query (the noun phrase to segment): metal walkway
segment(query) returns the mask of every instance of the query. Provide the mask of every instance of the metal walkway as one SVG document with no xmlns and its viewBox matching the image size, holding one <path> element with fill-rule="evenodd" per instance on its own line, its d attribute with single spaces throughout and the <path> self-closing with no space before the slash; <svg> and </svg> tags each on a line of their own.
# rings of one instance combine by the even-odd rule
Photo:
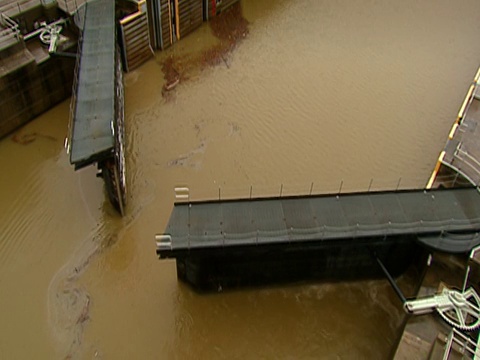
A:
<svg viewBox="0 0 480 360">
<path fill-rule="evenodd" d="M 73 124 L 71 138 L 70 160 L 76 169 L 86 166 L 110 156 L 114 152 L 115 138 L 114 130 L 115 114 L 116 76 L 115 57 L 116 46 L 115 33 L 115 3 L 108 0 L 98 0 L 86 3 L 86 12 L 78 70 L 78 76 L 74 105 Z"/>
<path fill-rule="evenodd" d="M 120 57 L 116 41 L 115 2 L 110 0 L 96 0 L 87 2 L 78 19 L 83 19 L 83 24 L 78 24 L 82 30 L 81 47 L 75 72 L 75 81 L 71 104 L 71 115 L 69 140 L 67 150 L 70 154 L 70 161 L 74 166 L 76 170 L 89 165 L 96 164 L 99 170 L 97 176 L 103 177 L 108 197 L 115 208 L 123 215 L 126 201 L 125 164 L 124 151 L 124 111 L 123 78 Z"/>
<path fill-rule="evenodd" d="M 416 190 L 411 191 L 362 193 L 308 197 L 274 198 L 250 200 L 221 201 L 185 203 L 175 203 L 165 234 L 156 236 L 157 253 L 161 258 L 181 257 L 196 251 L 221 248 L 301 244 L 333 242 L 337 240 L 346 240 L 353 241 L 372 238 L 392 238 L 404 236 L 415 236 L 419 242 L 435 249 L 458 253 L 467 252 L 480 243 L 480 195 L 475 188 L 458 189 Z"/>
</svg>

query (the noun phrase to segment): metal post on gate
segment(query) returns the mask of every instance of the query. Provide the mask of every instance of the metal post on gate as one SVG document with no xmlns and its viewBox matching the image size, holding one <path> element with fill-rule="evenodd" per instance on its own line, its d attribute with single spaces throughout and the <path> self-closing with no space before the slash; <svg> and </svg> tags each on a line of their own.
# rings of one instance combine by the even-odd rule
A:
<svg viewBox="0 0 480 360">
<path fill-rule="evenodd" d="M 397 184 L 396 191 L 398 191 L 398 189 L 399 189 L 402 178 L 400 177 Z"/>
<path fill-rule="evenodd" d="M 453 182 L 453 187 L 455 187 L 458 177 L 459 173 L 457 172 L 456 171 L 455 176 Z"/>
</svg>

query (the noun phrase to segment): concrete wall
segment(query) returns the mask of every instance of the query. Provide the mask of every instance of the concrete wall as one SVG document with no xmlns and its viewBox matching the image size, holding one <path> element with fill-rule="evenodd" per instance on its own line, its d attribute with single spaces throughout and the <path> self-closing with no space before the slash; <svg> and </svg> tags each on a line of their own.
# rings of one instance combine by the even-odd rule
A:
<svg viewBox="0 0 480 360">
<path fill-rule="evenodd" d="M 33 64 L 19 69 L 1 78 L 0 79 L 0 138 L 5 136 L 19 127 L 63 100 L 70 96 L 72 88 L 72 83 L 75 60 L 70 58 L 51 58 L 51 59 L 39 65 Z"/>
</svg>

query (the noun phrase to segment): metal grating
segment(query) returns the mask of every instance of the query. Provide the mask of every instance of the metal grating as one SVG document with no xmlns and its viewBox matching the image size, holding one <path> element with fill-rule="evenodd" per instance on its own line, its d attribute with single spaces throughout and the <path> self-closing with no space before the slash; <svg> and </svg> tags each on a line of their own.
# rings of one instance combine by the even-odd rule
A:
<svg viewBox="0 0 480 360">
<path fill-rule="evenodd" d="M 114 126 L 115 116 L 115 84 L 116 80 L 115 73 L 115 2 L 108 0 L 97 0 L 86 3 L 85 20 L 82 39 L 76 96 L 76 101 L 71 140 L 70 161 L 78 168 L 96 162 L 113 153 L 115 142 Z"/>
<path fill-rule="evenodd" d="M 176 204 L 170 218 L 166 231 L 172 238 L 169 248 L 156 249 L 163 256 L 172 256 L 173 253 L 198 248 L 238 246 L 293 242 L 318 241 L 341 239 L 349 239 L 396 235 L 418 235 L 424 243 L 441 247 L 443 243 L 451 251 L 467 251 L 480 243 L 480 237 L 475 235 L 480 229 L 480 196 L 475 188 L 458 189 L 416 190 L 411 191 L 364 193 L 325 196 L 226 201 L 219 201 Z M 455 235 L 445 237 L 444 233 L 454 232 L 471 235 L 471 237 Z"/>
</svg>

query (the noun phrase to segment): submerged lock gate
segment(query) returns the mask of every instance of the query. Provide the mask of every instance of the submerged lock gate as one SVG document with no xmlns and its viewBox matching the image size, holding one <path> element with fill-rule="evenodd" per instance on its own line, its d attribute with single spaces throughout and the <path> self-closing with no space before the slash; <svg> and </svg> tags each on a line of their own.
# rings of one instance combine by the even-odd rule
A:
<svg viewBox="0 0 480 360">
<path fill-rule="evenodd" d="M 421 252 L 421 246 L 443 251 L 458 253 L 467 252 L 480 243 L 480 196 L 475 188 L 450 189 L 371 192 L 335 195 L 176 203 L 164 234 L 156 235 L 156 251 L 159 258 L 176 258 L 177 272 L 180 278 L 200 289 L 215 289 L 239 285 L 250 285 L 325 277 L 344 278 L 383 276 L 372 253 L 382 261 L 393 275 L 399 275 Z"/>
<path fill-rule="evenodd" d="M 75 72 L 69 140 L 67 148 L 70 154 L 70 162 L 74 165 L 76 170 L 96 163 L 99 169 L 98 176 L 103 178 L 108 196 L 115 208 L 123 215 L 126 195 L 124 145 L 124 119 L 123 78 L 121 62 L 116 37 L 115 4 L 109 0 L 95 0 L 87 3 L 82 23 L 78 25 L 82 31 L 78 60 Z"/>
</svg>

